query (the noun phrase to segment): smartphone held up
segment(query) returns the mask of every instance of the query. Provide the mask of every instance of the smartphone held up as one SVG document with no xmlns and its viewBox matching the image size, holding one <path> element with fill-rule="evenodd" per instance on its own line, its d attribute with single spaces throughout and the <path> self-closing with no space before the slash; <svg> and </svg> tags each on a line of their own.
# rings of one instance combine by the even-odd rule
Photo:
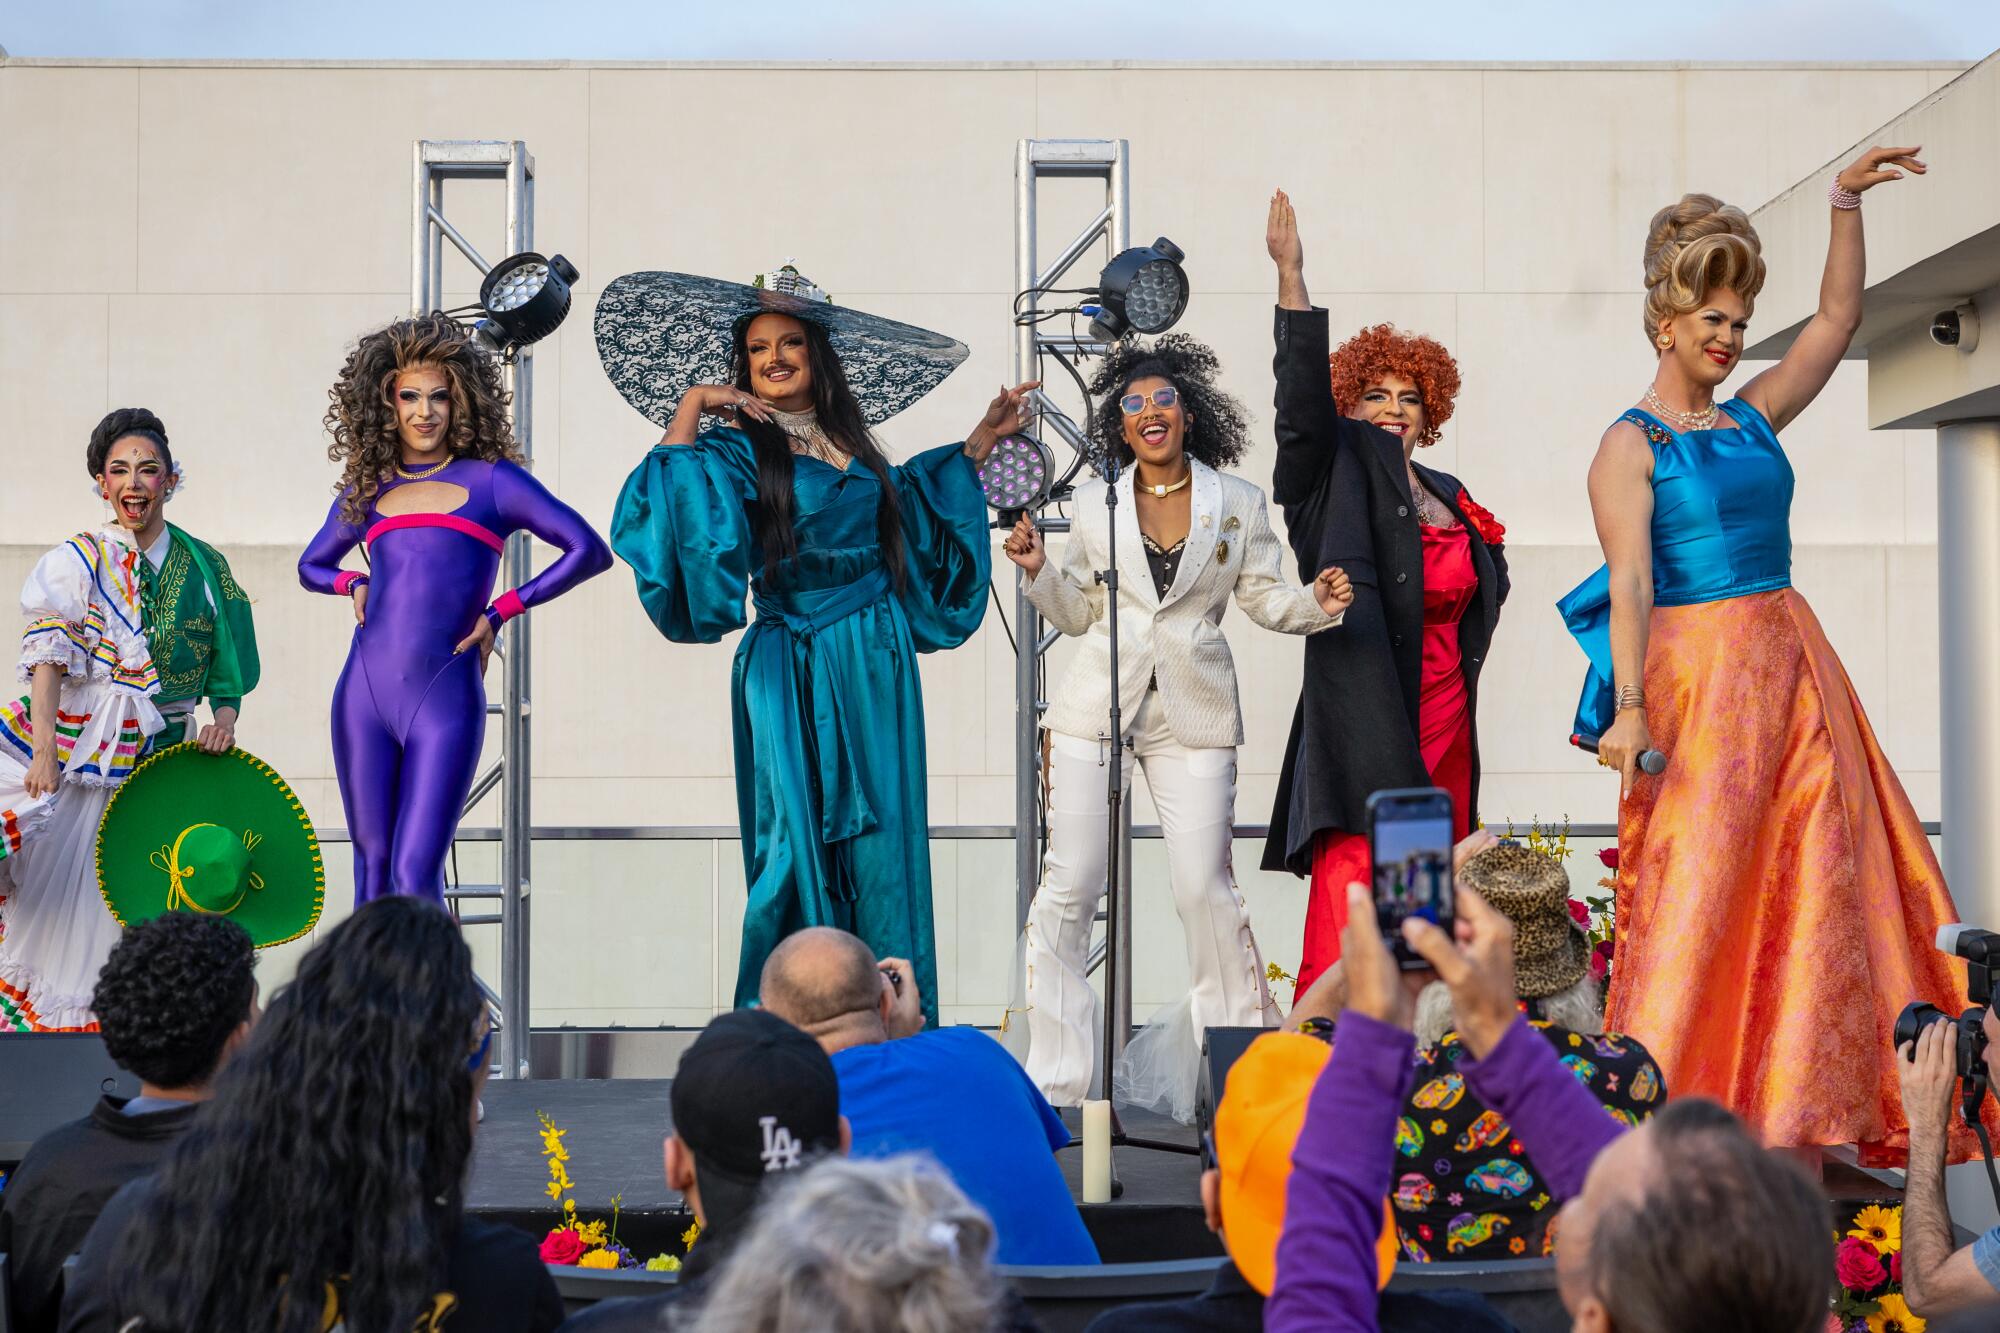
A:
<svg viewBox="0 0 2000 1333">
<path fill-rule="evenodd" d="M 1370 796 L 1366 807 L 1372 872 L 1372 895 L 1379 927 L 1400 967 L 1409 970 L 1428 966 L 1404 941 L 1401 923 L 1414 916 L 1429 921 L 1449 934 L 1453 930 L 1455 910 L 1453 868 L 1453 808 L 1450 794 L 1439 787 L 1383 790 Z"/>
</svg>

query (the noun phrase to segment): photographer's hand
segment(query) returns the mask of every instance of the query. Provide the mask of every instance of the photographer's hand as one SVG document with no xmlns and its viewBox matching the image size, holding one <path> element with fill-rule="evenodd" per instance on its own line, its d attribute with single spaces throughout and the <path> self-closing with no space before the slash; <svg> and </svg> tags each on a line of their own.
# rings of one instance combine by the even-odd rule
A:
<svg viewBox="0 0 2000 1333">
<path fill-rule="evenodd" d="M 1941 1018 L 1926 1027 L 1914 1042 L 1904 1042 L 1898 1053 L 1897 1070 L 1904 1109 L 1910 1126 L 1902 1236 L 1903 1295 L 1913 1311 L 1929 1320 L 1993 1302 L 1995 1292 L 1975 1263 L 1971 1245 L 1954 1251 L 1954 1239 L 1944 1179 L 1953 1094 L 1957 1083 L 1955 1023 Z"/>
<path fill-rule="evenodd" d="M 1896 1065 L 1904 1111 L 1909 1124 L 1910 1154 L 1941 1151 L 1951 1117 L 1953 1093 L 1957 1083 L 1956 1058 L 1956 1026 L 1950 1019 L 1940 1018 L 1923 1029 L 1914 1042 L 1907 1042 L 1900 1048 Z"/>
</svg>

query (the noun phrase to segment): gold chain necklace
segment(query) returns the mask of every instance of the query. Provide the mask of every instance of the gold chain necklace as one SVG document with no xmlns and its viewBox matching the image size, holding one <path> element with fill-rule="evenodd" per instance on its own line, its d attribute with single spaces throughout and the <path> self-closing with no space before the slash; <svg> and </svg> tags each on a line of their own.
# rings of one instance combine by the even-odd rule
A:
<svg viewBox="0 0 2000 1333">
<path fill-rule="evenodd" d="M 1689 412 L 1679 411 L 1666 405 L 1657 393 L 1654 386 L 1649 385 L 1645 392 L 1645 400 L 1649 407 L 1680 431 L 1704 431 L 1712 428 L 1717 420 L 1719 408 L 1713 401 L 1705 408 Z"/>
<path fill-rule="evenodd" d="M 1191 482 L 1192 471 L 1190 466 L 1179 480 L 1169 484 L 1147 484 L 1137 482 L 1135 472 L 1135 488 L 1142 490 L 1156 498 L 1163 498 L 1188 486 Z"/>
<path fill-rule="evenodd" d="M 442 461 L 420 471 L 411 471 L 405 468 L 399 458 L 394 466 L 395 474 L 402 479 L 411 481 L 422 480 L 435 475 L 455 460 L 448 454 Z"/>
</svg>

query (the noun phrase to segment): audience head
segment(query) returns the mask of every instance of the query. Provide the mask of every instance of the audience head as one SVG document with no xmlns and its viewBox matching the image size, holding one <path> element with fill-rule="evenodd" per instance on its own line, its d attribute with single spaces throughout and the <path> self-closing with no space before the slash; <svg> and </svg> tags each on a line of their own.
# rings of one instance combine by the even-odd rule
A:
<svg viewBox="0 0 2000 1333">
<path fill-rule="evenodd" d="M 1003 1306 L 1003 1290 L 989 1263 L 996 1239 L 991 1223 L 935 1163 L 912 1156 L 870 1161 L 830 1158 L 801 1173 L 760 1210 L 755 1222 L 718 1275 L 714 1289 L 699 1311 L 699 1328 L 724 1333 L 870 1333 L 890 1328 L 912 1333 L 987 1333 L 998 1326 Z"/>
<path fill-rule="evenodd" d="M 668 1185 L 684 1193 L 704 1228 L 720 1235 L 735 1234 L 758 1205 L 768 1183 L 807 1166 L 826 1154 L 845 1154 L 852 1138 L 848 1123 L 839 1110 L 839 1084 L 829 1057 L 814 1039 L 773 1014 L 759 1010 L 736 1010 L 715 1017 L 683 1055 L 670 1091 L 673 1131 L 664 1144 Z"/>
<path fill-rule="evenodd" d="M 1689 1299 L 1700 1300 L 1702 1328 L 1719 1333 L 1817 1333 L 1827 1322 L 1827 1296 L 1835 1280 L 1828 1207 L 1822 1193 L 1796 1164 L 1761 1147 L 1727 1110 L 1704 1099 L 1672 1101 L 1643 1126 L 1614 1140 L 1594 1161 L 1582 1192 L 1563 1207 L 1556 1258 L 1559 1287 L 1575 1328 L 1586 1333 L 1668 1333 L 1688 1326 Z"/>
<path fill-rule="evenodd" d="M 468 949 L 451 917 L 426 899 L 394 897 L 367 903 L 333 929 L 301 960 L 295 980 L 277 992 L 251 1038 L 218 1078 L 212 1101 L 160 1169 L 127 1249 L 145 1328 L 154 1331 L 318 1329 L 317 1312 L 284 1292 L 318 1294 L 339 1283 L 347 1328 L 405 1328 L 441 1282 L 446 1249 L 459 1221 L 461 1180 L 471 1151 L 477 1090 L 484 1082 L 489 1032 Z"/>
<path fill-rule="evenodd" d="M 761 975 L 759 1001 L 763 1008 L 817 1039 L 829 1053 L 902 1035 L 896 1020 L 899 1003 L 915 1004 L 916 995 L 901 996 L 868 946 L 851 933 L 829 927 L 808 927 L 787 937 L 768 957 Z"/>
<path fill-rule="evenodd" d="M 249 934 L 225 917 L 170 912 L 129 928 L 116 943 L 98 976 L 92 1002 L 106 1050 L 119 1066 L 136 1075 L 150 1094 L 203 1092 L 224 1061 L 243 1044 L 257 1018 L 256 954 Z"/>
<path fill-rule="evenodd" d="M 1277 1246 L 1284 1219 L 1293 1147 L 1302 1128 L 1312 1088 L 1328 1061 L 1331 1048 L 1326 1041 L 1305 1034 L 1277 1032 L 1259 1036 L 1229 1070 L 1211 1132 L 1215 1163 L 1205 1167 L 1199 1187 L 1208 1226 L 1219 1233 L 1239 1273 L 1259 1292 L 1269 1295 L 1274 1281 Z M 1393 1223 L 1386 1225 L 1378 1248 L 1385 1281 L 1398 1253 Z"/>
<path fill-rule="evenodd" d="M 1570 880 L 1559 859 L 1517 843 L 1503 842 L 1485 848 L 1463 862 L 1456 873 L 1460 884 L 1474 889 L 1513 926 L 1515 995 L 1526 1003 L 1530 1016 L 1579 1033 L 1594 1034 L 1603 1031 L 1601 992 L 1589 972 L 1590 938 L 1569 912 Z M 1456 1025 L 1449 990 L 1442 982 L 1434 982 L 1418 995 L 1413 1030 L 1420 1047 L 1435 1045 Z"/>
</svg>

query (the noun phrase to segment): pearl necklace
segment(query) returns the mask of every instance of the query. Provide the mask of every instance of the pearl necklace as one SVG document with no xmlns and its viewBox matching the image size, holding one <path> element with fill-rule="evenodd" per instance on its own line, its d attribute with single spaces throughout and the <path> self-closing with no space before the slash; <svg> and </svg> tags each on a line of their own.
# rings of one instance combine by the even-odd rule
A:
<svg viewBox="0 0 2000 1333">
<path fill-rule="evenodd" d="M 1712 428 L 1718 417 L 1719 407 L 1712 401 L 1706 408 L 1688 412 L 1679 411 L 1666 405 L 1657 393 L 1654 386 L 1648 385 L 1643 399 L 1652 410 L 1681 432 L 1704 431 Z"/>
<path fill-rule="evenodd" d="M 442 461 L 420 471 L 412 471 L 405 468 L 399 458 L 393 467 L 396 475 L 405 480 L 421 480 L 434 475 L 449 465 L 454 459 L 448 454 Z"/>
<path fill-rule="evenodd" d="M 1192 470 L 1189 466 L 1180 479 L 1170 484 L 1153 484 L 1139 483 L 1136 479 L 1136 472 L 1134 483 L 1136 489 L 1146 492 L 1155 498 L 1163 498 L 1188 486 L 1192 477 Z"/>
</svg>

